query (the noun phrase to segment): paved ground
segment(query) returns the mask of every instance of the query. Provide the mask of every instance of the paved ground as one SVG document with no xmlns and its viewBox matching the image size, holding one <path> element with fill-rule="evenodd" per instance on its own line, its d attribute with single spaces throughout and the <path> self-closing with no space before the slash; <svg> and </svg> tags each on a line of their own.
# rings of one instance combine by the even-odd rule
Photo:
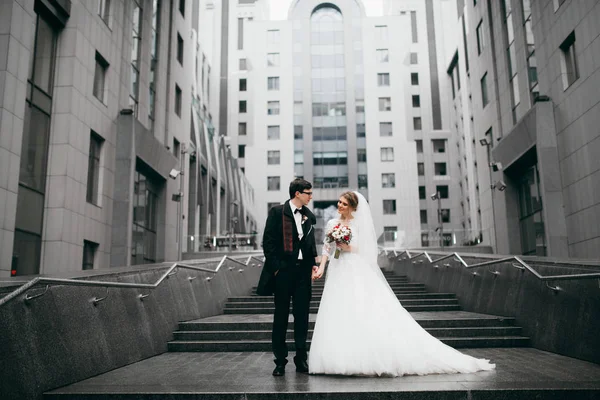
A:
<svg viewBox="0 0 600 400">
<path fill-rule="evenodd" d="M 59 394 L 63 394 L 65 398 L 84 398 L 74 395 L 78 393 L 95 394 L 140 394 L 136 399 L 152 392 L 160 397 L 151 398 L 172 398 L 177 397 L 198 399 L 205 398 L 229 398 L 234 399 L 275 398 L 279 399 L 348 398 L 363 399 L 367 398 L 480 399 L 546 399 L 593 399 L 600 398 L 600 365 L 590 363 L 530 348 L 464 349 L 465 353 L 478 357 L 491 359 L 497 366 L 496 371 L 451 375 L 407 376 L 398 378 L 365 378 L 333 376 L 316 376 L 296 373 L 292 364 L 288 364 L 285 377 L 276 378 L 270 375 L 274 366 L 271 353 L 258 352 L 250 353 L 166 353 L 74 384 L 51 392 L 49 398 L 60 398 Z"/>
</svg>

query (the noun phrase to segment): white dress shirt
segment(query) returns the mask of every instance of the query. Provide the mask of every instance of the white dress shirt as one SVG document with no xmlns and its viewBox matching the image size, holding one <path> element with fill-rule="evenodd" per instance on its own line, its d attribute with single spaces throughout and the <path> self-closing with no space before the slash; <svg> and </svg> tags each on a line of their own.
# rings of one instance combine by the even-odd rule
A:
<svg viewBox="0 0 600 400">
<path fill-rule="evenodd" d="M 301 240 L 303 236 L 302 223 L 302 215 L 299 211 L 297 214 L 295 211 L 297 209 L 301 210 L 303 208 L 297 208 L 290 200 L 289 204 L 292 212 L 292 214 L 295 220 L 299 239 Z M 300 250 L 299 249 L 298 260 L 302 260 L 303 258 L 302 251 Z"/>
</svg>

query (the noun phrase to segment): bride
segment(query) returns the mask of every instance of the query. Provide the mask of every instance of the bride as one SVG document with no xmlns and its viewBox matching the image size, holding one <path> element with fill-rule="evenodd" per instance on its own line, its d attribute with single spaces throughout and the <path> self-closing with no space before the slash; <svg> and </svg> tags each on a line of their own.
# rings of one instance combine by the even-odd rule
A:
<svg viewBox="0 0 600 400">
<path fill-rule="evenodd" d="M 337 223 L 351 228 L 351 244 L 337 244 L 341 252 L 338 258 L 331 258 L 310 348 L 309 363 L 311 374 L 329 374 L 383 376 L 422 375 L 441 373 L 469 373 L 496 368 L 487 360 L 474 358 L 463 354 L 435 338 L 422 328 L 402 306 L 388 284 L 377 263 L 377 247 L 375 231 L 369 206 L 365 198 L 359 192 L 344 192 L 337 201 L 340 218 L 329 221 L 325 232 L 329 232 Z M 335 249 L 336 245 L 325 241 L 322 259 L 318 270 L 313 273 L 313 280 L 323 276 L 327 260 Z"/>
</svg>

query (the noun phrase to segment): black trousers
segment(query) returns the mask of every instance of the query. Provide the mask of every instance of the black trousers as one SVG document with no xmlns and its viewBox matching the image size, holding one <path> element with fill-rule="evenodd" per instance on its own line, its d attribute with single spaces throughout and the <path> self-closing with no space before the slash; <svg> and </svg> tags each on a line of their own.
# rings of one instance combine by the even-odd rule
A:
<svg viewBox="0 0 600 400">
<path fill-rule="evenodd" d="M 296 350 L 295 362 L 306 361 L 307 357 L 307 341 L 311 293 L 311 280 L 312 264 L 300 261 L 293 265 L 279 270 L 275 278 L 275 290 L 274 295 L 275 309 L 272 336 L 272 345 L 276 365 L 283 365 L 287 363 L 288 350 L 286 342 L 287 331 L 290 308 L 290 300 L 292 300 L 294 321 L 294 338 Z"/>
</svg>

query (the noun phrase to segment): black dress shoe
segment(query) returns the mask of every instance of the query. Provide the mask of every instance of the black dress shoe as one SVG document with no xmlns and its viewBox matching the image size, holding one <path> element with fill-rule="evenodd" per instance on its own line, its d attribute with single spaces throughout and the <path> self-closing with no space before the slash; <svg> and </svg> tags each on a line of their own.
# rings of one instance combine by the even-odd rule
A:
<svg viewBox="0 0 600 400">
<path fill-rule="evenodd" d="M 283 365 L 277 365 L 273 371 L 272 375 L 275 376 L 284 376 L 285 374 L 285 366 Z"/>
<path fill-rule="evenodd" d="M 302 360 L 302 361 L 295 362 L 296 366 L 296 371 L 299 372 L 304 373 L 308 373 L 309 371 L 309 367 L 306 360 Z"/>
</svg>

